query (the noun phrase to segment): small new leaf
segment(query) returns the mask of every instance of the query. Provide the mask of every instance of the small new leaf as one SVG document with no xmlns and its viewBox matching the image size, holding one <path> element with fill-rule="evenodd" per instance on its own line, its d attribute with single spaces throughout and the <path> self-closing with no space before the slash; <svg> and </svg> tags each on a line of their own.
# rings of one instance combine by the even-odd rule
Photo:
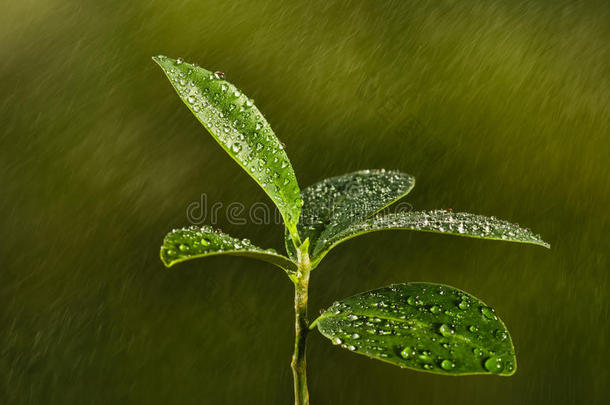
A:
<svg viewBox="0 0 610 405">
<path fill-rule="evenodd" d="M 362 234 L 382 230 L 412 230 L 447 234 L 475 238 L 507 241 L 533 244 L 549 248 L 549 244 L 543 241 L 540 237 L 529 230 L 512 223 L 500 219 L 467 213 L 458 213 L 442 210 L 437 210 L 426 212 L 402 212 L 389 214 L 372 218 L 345 226 L 339 225 L 327 228 L 320 237 L 312 255 L 314 262 L 318 262 L 331 249 L 340 243 Z"/>
<path fill-rule="evenodd" d="M 377 170 L 364 170 L 326 179 L 303 190 L 301 195 L 303 202 L 301 217 L 297 227 L 302 239 L 309 237 L 312 248 L 316 245 L 318 238 L 327 227 L 346 226 L 363 220 L 378 212 L 408 194 L 414 186 L 415 178 L 399 171 L 379 169 Z M 295 250 L 289 233 L 286 233 L 285 243 L 288 252 L 291 257 L 295 258 Z"/>
<path fill-rule="evenodd" d="M 262 114 L 248 97 L 232 84 L 224 80 L 222 75 L 213 73 L 195 65 L 163 56 L 158 56 L 153 58 L 163 70 L 182 100 L 196 117 L 230 156 L 260 185 L 278 207 L 291 234 L 296 235 L 296 225 L 299 219 L 301 207 L 300 191 L 294 171 L 281 143 Z"/>
<path fill-rule="evenodd" d="M 314 323 L 322 334 L 334 343 L 354 352 L 402 367 L 423 371 L 449 375 L 486 374 L 512 375 L 516 369 L 516 360 L 512 341 L 505 326 L 492 309 L 475 297 L 458 289 L 446 285 L 427 283 L 405 283 L 365 292 L 334 303 Z"/>
<path fill-rule="evenodd" d="M 263 249 L 254 245 L 247 239 L 239 239 L 220 232 L 215 231 L 210 227 L 205 226 L 200 228 L 196 227 L 190 227 L 174 230 L 165 236 L 160 253 L 161 259 L 168 268 L 177 263 L 214 255 L 228 255 L 249 257 L 268 262 L 288 271 L 296 271 L 296 266 L 291 260 L 272 249 Z"/>
</svg>

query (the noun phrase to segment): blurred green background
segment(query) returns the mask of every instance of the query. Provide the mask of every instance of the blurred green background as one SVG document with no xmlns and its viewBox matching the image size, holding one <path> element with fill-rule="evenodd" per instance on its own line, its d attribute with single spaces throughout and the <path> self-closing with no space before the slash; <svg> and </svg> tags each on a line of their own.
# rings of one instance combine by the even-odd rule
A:
<svg viewBox="0 0 610 405">
<path fill-rule="evenodd" d="M 446 208 L 498 216 L 530 227 L 552 244 L 552 249 L 407 232 L 374 233 L 339 246 L 312 275 L 310 304 L 313 315 L 336 299 L 395 282 L 426 281 L 446 283 L 468 291 L 492 305 L 509 327 L 518 353 L 519 369 L 513 377 L 478 376 L 455 378 L 406 371 L 336 348 L 318 334 L 311 334 L 309 349 L 310 395 L 313 404 L 547 404 L 606 403 L 610 398 L 609 373 L 610 93 L 610 3 L 603 1 L 198 1 L 25 0 L 4 3 L 0 23 L 0 123 L 0 211 L 0 404 L 289 404 L 293 397 L 289 364 L 293 339 L 292 288 L 284 274 L 270 265 L 233 257 L 209 259 L 165 270 L 158 258 L 159 243 L 169 229 L 187 224 L 186 207 L 206 193 L 209 202 L 270 202 L 256 184 L 223 152 L 180 101 L 150 56 L 163 53 L 221 71 L 255 100 L 285 144 L 302 187 L 330 176 L 365 168 L 394 168 L 416 175 L 417 185 L 407 200 L 416 209 Z M 266 247 L 283 248 L 281 226 L 232 225 L 220 214 L 217 227 Z"/>
</svg>

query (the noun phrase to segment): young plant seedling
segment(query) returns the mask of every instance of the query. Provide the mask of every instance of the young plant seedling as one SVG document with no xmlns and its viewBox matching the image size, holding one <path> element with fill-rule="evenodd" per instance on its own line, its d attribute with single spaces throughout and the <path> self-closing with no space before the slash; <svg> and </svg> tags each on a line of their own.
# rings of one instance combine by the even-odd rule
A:
<svg viewBox="0 0 610 405">
<path fill-rule="evenodd" d="M 295 404 L 301 405 L 309 403 L 306 375 L 306 339 L 310 330 L 317 329 L 333 343 L 353 352 L 405 368 L 447 375 L 490 374 L 512 376 L 517 366 L 513 343 L 505 326 L 493 309 L 477 298 L 456 288 L 445 285 L 421 282 L 398 284 L 366 292 L 335 302 L 310 324 L 307 307 L 310 274 L 332 248 L 349 239 L 373 231 L 398 229 L 430 232 L 477 238 L 526 243 L 549 247 L 539 236 L 512 223 L 491 217 L 447 211 L 378 213 L 409 193 L 415 184 L 414 177 L 398 171 L 380 170 L 364 170 L 324 180 L 301 191 L 284 148 L 261 113 L 250 99 L 218 72 L 214 73 L 180 59 L 158 56 L 153 58 L 161 67 L 184 103 L 222 147 L 263 189 L 279 209 L 285 224 L 285 244 L 287 255 L 278 254 L 275 250 L 259 248 L 246 239 L 238 239 L 207 227 L 188 227 L 171 231 L 164 239 L 160 255 L 167 268 L 181 262 L 220 254 L 252 257 L 275 265 L 283 270 L 295 286 L 295 342 L 291 365 L 294 379 Z"/>
</svg>

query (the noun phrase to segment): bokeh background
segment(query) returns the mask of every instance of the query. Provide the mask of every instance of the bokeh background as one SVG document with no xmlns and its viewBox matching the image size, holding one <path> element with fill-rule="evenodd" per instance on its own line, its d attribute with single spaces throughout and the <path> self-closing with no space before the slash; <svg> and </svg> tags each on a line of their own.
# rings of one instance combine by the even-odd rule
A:
<svg viewBox="0 0 610 405">
<path fill-rule="evenodd" d="M 150 57 L 159 53 L 183 58 L 222 72 L 256 101 L 284 143 L 302 187 L 330 176 L 365 168 L 394 168 L 416 175 L 417 186 L 406 200 L 416 209 L 446 208 L 498 216 L 530 227 L 552 243 L 552 249 L 407 232 L 375 233 L 339 246 L 312 275 L 310 304 L 313 315 L 334 300 L 391 283 L 409 281 L 442 282 L 465 290 L 492 304 L 509 327 L 518 353 L 519 369 L 513 377 L 477 376 L 454 378 L 403 370 L 336 348 L 315 332 L 309 342 L 309 379 L 312 404 L 587 404 L 608 403 L 609 394 L 610 108 L 610 3 L 604 1 L 209 1 L 24 0 L 4 3 L 0 19 L 0 186 L 0 404 L 289 404 L 293 397 L 289 364 L 293 339 L 292 288 L 286 276 L 271 265 L 234 257 L 219 257 L 165 269 L 158 258 L 159 245 L 167 230 L 187 224 L 186 207 L 206 193 L 209 202 L 269 202 L 261 189 L 228 158 L 183 105 Z M 281 226 L 232 225 L 220 214 L 217 227 L 266 247 L 283 248 Z"/>
</svg>

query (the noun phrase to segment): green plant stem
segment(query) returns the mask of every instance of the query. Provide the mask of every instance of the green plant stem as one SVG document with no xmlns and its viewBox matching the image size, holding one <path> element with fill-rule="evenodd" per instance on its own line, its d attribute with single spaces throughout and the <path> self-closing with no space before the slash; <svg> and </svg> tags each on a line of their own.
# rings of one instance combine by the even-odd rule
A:
<svg viewBox="0 0 610 405">
<path fill-rule="evenodd" d="M 307 385 L 306 366 L 306 343 L 307 335 L 309 331 L 308 326 L 307 308 L 308 302 L 308 292 L 310 269 L 311 268 L 307 252 L 303 253 L 298 249 L 299 265 L 299 270 L 294 280 L 295 288 L 295 345 L 291 365 L 294 381 L 294 385 L 295 405 L 309 405 L 309 397 Z"/>
</svg>

